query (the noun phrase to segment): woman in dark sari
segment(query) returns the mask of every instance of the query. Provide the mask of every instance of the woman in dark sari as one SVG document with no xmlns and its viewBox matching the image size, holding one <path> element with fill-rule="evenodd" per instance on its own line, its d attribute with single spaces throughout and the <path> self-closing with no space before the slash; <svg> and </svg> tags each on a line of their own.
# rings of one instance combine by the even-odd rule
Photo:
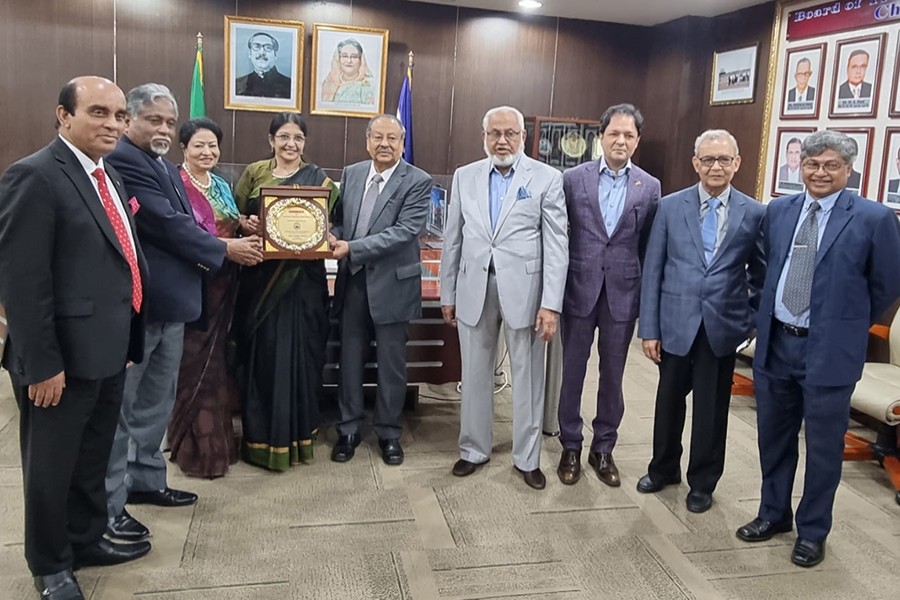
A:
<svg viewBox="0 0 900 600">
<path fill-rule="evenodd" d="M 237 459 L 237 447 L 231 418 L 239 404 L 237 388 L 226 364 L 226 337 L 232 322 L 237 290 L 238 265 L 226 260 L 224 266 L 206 280 L 205 306 L 203 327 L 189 327 L 185 329 L 183 357 L 180 368 L 176 400 L 168 428 L 171 458 L 188 475 L 209 478 L 222 477 Z M 222 131 L 214 121 L 203 117 L 185 122 L 178 133 L 184 157 L 180 172 L 198 226 L 223 239 L 237 237 L 241 232 L 252 233 L 256 227 L 255 222 L 241 216 L 227 182 L 212 172 L 219 159 Z"/>
<path fill-rule="evenodd" d="M 245 270 L 242 276 L 240 305 L 246 365 L 246 390 L 243 406 L 243 437 L 242 456 L 247 462 L 276 471 L 285 471 L 292 465 L 313 459 L 313 441 L 319 425 L 318 398 L 321 387 L 329 325 L 326 274 L 324 260 L 270 260 Z M 268 185 L 321 186 L 330 187 L 329 210 L 333 209 L 338 197 L 338 189 L 320 167 L 302 161 L 307 129 L 305 122 L 297 113 L 279 113 L 272 120 L 269 131 L 269 141 L 274 153 L 273 158 L 249 164 L 234 190 L 240 212 L 246 215 L 258 215 L 260 187 Z"/>
</svg>

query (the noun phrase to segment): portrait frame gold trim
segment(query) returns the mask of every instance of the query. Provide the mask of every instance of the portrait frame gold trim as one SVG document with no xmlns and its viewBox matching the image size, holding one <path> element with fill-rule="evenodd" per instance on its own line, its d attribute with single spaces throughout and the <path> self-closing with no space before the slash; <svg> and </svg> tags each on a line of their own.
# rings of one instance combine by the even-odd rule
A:
<svg viewBox="0 0 900 600">
<path fill-rule="evenodd" d="M 265 260 L 278 259 L 315 260 L 334 257 L 327 241 L 327 235 L 330 230 L 330 224 L 328 216 L 329 188 L 316 186 L 263 186 L 260 190 L 260 206 L 259 210 L 260 230 L 263 241 L 263 255 Z"/>
</svg>

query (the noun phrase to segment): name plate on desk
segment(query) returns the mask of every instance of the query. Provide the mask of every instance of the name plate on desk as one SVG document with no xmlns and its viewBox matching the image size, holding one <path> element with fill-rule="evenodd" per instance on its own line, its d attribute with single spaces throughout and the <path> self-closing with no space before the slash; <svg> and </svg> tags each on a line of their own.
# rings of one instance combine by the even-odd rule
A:
<svg viewBox="0 0 900 600">
<path fill-rule="evenodd" d="M 260 191 L 260 223 L 263 236 L 263 254 L 265 259 L 292 259 L 311 260 L 333 258 L 325 236 L 329 230 L 328 207 L 330 189 L 326 187 L 310 186 L 263 186 Z"/>
</svg>

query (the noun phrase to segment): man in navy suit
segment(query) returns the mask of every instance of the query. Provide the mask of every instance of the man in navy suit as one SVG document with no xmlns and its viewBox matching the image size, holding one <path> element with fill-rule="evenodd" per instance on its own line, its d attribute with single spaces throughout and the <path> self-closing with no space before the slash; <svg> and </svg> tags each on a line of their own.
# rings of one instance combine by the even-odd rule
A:
<svg viewBox="0 0 900 600">
<path fill-rule="evenodd" d="M 589 462 L 602 482 L 613 487 L 620 486 L 619 473 L 612 455 L 625 407 L 622 386 L 624 368 L 638 313 L 640 290 L 641 263 L 660 197 L 660 182 L 630 161 L 638 146 L 643 122 L 642 114 L 632 104 L 618 104 L 608 108 L 601 117 L 600 126 L 603 157 L 565 171 L 563 184 L 569 220 L 569 263 L 562 312 L 563 364 L 559 406 L 560 441 L 563 448 L 557 473 L 563 484 L 572 485 L 580 479 L 583 438 L 581 408 L 583 387 L 595 331 L 599 329 L 598 348 L 600 356 L 599 380 Z"/>
<path fill-rule="evenodd" d="M 685 501 L 689 511 L 699 513 L 710 509 L 713 493 L 724 469 L 728 412 L 737 346 L 750 334 L 758 296 L 766 267 L 760 236 L 765 209 L 759 202 L 731 187 L 731 180 L 741 164 L 736 139 L 725 130 L 709 130 L 698 136 L 692 161 L 701 183 L 663 198 L 653 225 L 645 257 L 638 333 L 645 355 L 660 366 L 654 425 L 653 454 L 647 473 L 636 485 L 640 493 L 653 493 L 681 481 L 682 434 L 687 393 L 693 392 L 692 436 L 687 478 L 691 489 Z"/>
<path fill-rule="evenodd" d="M 841 477 L 843 442 L 849 419 L 850 398 L 865 362 L 869 326 L 900 297 L 900 225 L 893 211 L 845 189 L 858 148 L 850 136 L 834 131 L 819 131 L 804 139 L 801 160 L 806 193 L 774 199 L 768 206 L 764 237 L 769 262 L 760 304 L 754 374 L 757 405 L 758 439 L 762 476 L 762 494 L 757 518 L 737 530 L 737 537 L 748 542 L 763 541 L 792 530 L 791 494 L 798 458 L 798 433 L 805 420 L 807 459 L 802 499 L 796 513 L 798 536 L 790 559 L 799 566 L 812 567 L 824 559 L 826 538 L 832 526 L 833 499 Z"/>
<path fill-rule="evenodd" d="M 125 503 L 148 503 L 163 506 L 182 506 L 195 503 L 196 494 L 168 488 L 166 478 L 166 463 L 160 449 L 174 402 L 183 344 L 184 325 L 200 319 L 202 311 L 202 289 L 204 274 L 218 269 L 226 258 L 242 264 L 254 264 L 262 259 L 259 238 L 219 239 L 198 227 L 180 177 L 174 165 L 163 158 L 171 146 L 177 119 L 177 103 L 166 86 L 151 83 L 136 87 L 127 94 L 126 134 L 106 160 L 121 173 L 128 196 L 135 198 L 137 232 L 149 265 L 150 276 L 144 289 L 147 302 L 144 363 L 128 368 L 121 413 L 106 478 L 109 519 L 108 535 L 119 539 L 130 540 L 145 538 L 150 532 L 125 511 Z"/>
</svg>

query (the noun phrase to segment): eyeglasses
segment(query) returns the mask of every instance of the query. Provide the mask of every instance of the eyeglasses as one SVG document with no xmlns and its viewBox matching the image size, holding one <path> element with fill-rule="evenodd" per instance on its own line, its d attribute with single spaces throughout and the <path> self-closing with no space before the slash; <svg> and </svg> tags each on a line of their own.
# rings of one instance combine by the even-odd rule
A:
<svg viewBox="0 0 900 600">
<path fill-rule="evenodd" d="M 250 47 L 253 51 L 257 51 L 264 50 L 267 52 L 273 52 L 275 49 L 274 45 L 270 43 L 263 44 L 257 43 L 250 43 Z"/>
<path fill-rule="evenodd" d="M 361 55 L 357 54 L 348 54 L 342 53 L 340 54 L 339 55 L 340 59 L 345 60 L 359 60 Z"/>
<path fill-rule="evenodd" d="M 501 137 L 505 138 L 508 141 L 513 141 L 522 133 L 521 130 L 507 130 L 503 132 L 496 130 L 492 130 L 484 133 L 488 139 L 494 142 L 499 141 Z"/>
<path fill-rule="evenodd" d="M 287 143 L 293 141 L 298 144 L 305 142 L 305 136 L 299 135 L 280 134 L 275 136 L 275 139 L 282 143 Z"/>
<path fill-rule="evenodd" d="M 711 156 L 697 157 L 702 166 L 710 169 L 716 162 L 724 168 L 731 166 L 735 159 L 735 157 L 725 155 L 716 157 Z"/>
<path fill-rule="evenodd" d="M 824 168 L 825 171 L 831 173 L 837 173 L 846 167 L 846 163 L 837 161 L 830 161 L 822 163 L 812 160 L 806 160 L 801 164 L 804 170 L 810 173 L 818 172 L 820 168 Z"/>
</svg>

